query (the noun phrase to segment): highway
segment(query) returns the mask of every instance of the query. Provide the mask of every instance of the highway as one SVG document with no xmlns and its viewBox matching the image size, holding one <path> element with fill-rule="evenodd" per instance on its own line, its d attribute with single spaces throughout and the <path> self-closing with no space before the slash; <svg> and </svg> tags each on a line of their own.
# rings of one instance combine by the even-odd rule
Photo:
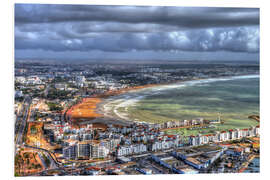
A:
<svg viewBox="0 0 270 180">
<path fill-rule="evenodd" d="M 55 159 L 57 158 L 52 156 L 53 153 L 48 150 L 42 148 L 26 145 L 23 146 L 25 147 L 35 149 L 43 151 L 46 155 L 47 153 L 47 156 L 51 162 L 53 168 L 56 168 L 61 166 L 61 164 Z"/>
<path fill-rule="evenodd" d="M 15 130 L 17 129 L 16 144 L 17 145 L 21 145 L 23 142 L 23 138 L 24 132 L 27 122 L 27 120 L 31 104 L 31 98 L 28 96 L 27 96 L 24 101 L 23 109 L 24 109 L 23 113 L 23 117 L 22 118 L 18 116 L 17 115 L 17 120 Z"/>
<path fill-rule="evenodd" d="M 45 162 L 45 161 L 41 153 L 39 152 L 38 151 L 38 155 L 40 159 L 41 160 L 44 167 L 46 170 L 48 168 L 46 163 Z"/>
<path fill-rule="evenodd" d="M 45 98 L 47 96 L 50 88 L 50 85 L 47 85 L 46 90 L 45 88 L 44 92 Z"/>
<path fill-rule="evenodd" d="M 23 115 L 23 114 L 25 111 L 25 107 L 26 106 L 22 105 L 22 109 L 19 114 L 16 115 L 15 128 L 15 135 L 17 135 L 18 132 L 20 127 L 21 119 Z M 15 136 L 15 140 L 17 137 L 17 136 Z"/>
<path fill-rule="evenodd" d="M 17 116 L 17 119 L 15 125 L 15 132 L 17 132 L 15 140 L 16 144 L 16 151 L 18 146 L 23 147 L 35 149 L 43 152 L 46 157 L 50 160 L 52 169 L 56 169 L 60 167 L 61 167 L 61 165 L 57 160 L 54 154 L 51 152 L 45 149 L 37 147 L 31 146 L 24 144 L 23 139 L 24 134 L 27 123 L 28 118 L 30 114 L 31 104 L 32 101 L 30 97 L 28 96 L 26 96 L 23 103 L 22 112 L 22 116 Z M 41 157 L 42 164 L 45 165 L 43 157 L 39 154 L 40 158 Z M 46 169 L 50 167 L 45 166 L 46 168 Z"/>
</svg>

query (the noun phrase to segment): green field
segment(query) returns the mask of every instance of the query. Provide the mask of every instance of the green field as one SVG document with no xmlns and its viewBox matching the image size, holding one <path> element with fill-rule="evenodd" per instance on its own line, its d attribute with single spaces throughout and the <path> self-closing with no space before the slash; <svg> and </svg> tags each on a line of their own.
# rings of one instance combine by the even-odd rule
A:
<svg viewBox="0 0 270 180">
<path fill-rule="evenodd" d="M 247 115 L 241 114 L 228 113 L 222 115 L 221 118 L 224 122 L 223 124 L 215 124 L 216 128 L 211 128 L 196 130 L 186 130 L 181 128 L 177 129 L 169 130 L 165 131 L 169 134 L 193 135 L 195 135 L 199 133 L 204 134 L 212 133 L 215 131 L 219 131 L 237 128 L 241 129 L 250 127 L 251 126 L 255 126 L 259 123 L 252 119 L 248 119 L 248 115 L 251 115 L 247 113 Z M 174 118 L 172 117 L 170 112 L 166 112 L 168 113 L 162 111 L 158 113 L 159 115 L 148 110 L 143 110 L 137 111 L 134 109 L 129 111 L 129 116 L 130 114 L 131 119 L 141 120 L 146 122 L 157 123 L 161 123 L 172 120 L 179 120 L 179 118 L 177 118 L 177 113 L 175 110 L 174 113 Z M 204 117 L 205 119 L 212 120 L 217 118 L 217 114 L 215 113 L 194 112 L 187 112 L 188 115 L 194 117 L 192 118 L 200 117 Z M 234 117 L 237 117 L 238 115 L 239 119 L 235 119 Z M 182 113 L 178 112 L 183 116 L 183 111 Z M 166 115 L 162 115 L 163 112 Z M 200 116 L 196 115 L 198 114 L 202 115 Z M 190 118 L 185 118 L 188 119 L 192 119 Z M 187 117 L 189 116 L 184 116 Z"/>
<path fill-rule="evenodd" d="M 216 128 L 203 129 L 197 130 L 188 130 L 179 128 L 179 129 L 166 130 L 165 132 L 169 134 L 179 134 L 185 136 L 193 135 L 197 135 L 198 133 L 202 134 L 206 134 L 213 133 L 216 131 L 228 130 L 229 129 L 237 128 L 241 129 L 250 127 L 251 126 L 255 126 L 259 124 L 255 120 L 248 120 L 243 122 L 242 120 L 235 120 L 227 121 L 230 123 L 226 124 L 226 122 L 223 124 L 216 125 L 215 124 Z"/>
</svg>

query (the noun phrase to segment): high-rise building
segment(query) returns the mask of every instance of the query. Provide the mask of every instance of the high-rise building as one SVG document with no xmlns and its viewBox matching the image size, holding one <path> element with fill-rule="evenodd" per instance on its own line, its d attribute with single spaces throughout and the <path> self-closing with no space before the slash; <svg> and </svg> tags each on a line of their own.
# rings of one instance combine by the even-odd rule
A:
<svg viewBox="0 0 270 180">
<path fill-rule="evenodd" d="M 77 150 L 78 148 L 77 153 L 78 160 L 79 159 L 89 159 L 90 155 L 90 145 L 86 143 L 80 143 L 78 144 L 77 145 Z"/>
<path fill-rule="evenodd" d="M 63 157 L 66 159 L 76 159 L 77 157 L 77 145 L 74 145 L 66 147 L 63 149 Z"/>
<path fill-rule="evenodd" d="M 108 150 L 105 146 L 98 144 L 91 144 L 91 158 L 95 159 L 98 158 L 105 158 L 107 157 L 109 153 L 109 148 Z"/>
</svg>

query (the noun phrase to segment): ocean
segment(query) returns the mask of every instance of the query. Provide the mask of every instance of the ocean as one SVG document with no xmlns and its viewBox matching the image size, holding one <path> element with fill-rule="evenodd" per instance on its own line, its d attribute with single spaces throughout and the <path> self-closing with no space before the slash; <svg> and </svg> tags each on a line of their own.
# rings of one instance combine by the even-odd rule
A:
<svg viewBox="0 0 270 180">
<path fill-rule="evenodd" d="M 246 128 L 252 126 L 257 125 L 257 122 L 248 118 L 249 115 L 259 115 L 259 83 L 259 75 L 249 75 L 245 76 L 241 76 L 221 78 L 215 78 L 182 82 L 171 85 L 166 85 L 148 88 L 131 92 L 108 99 L 106 106 L 106 111 L 110 115 L 122 119 L 137 121 L 141 121 L 153 123 L 159 123 L 172 120 L 179 120 L 201 118 L 209 120 L 215 120 L 220 116 L 221 120 L 224 121 L 224 125 L 217 125 L 216 130 L 224 130 L 232 128 Z"/>
</svg>

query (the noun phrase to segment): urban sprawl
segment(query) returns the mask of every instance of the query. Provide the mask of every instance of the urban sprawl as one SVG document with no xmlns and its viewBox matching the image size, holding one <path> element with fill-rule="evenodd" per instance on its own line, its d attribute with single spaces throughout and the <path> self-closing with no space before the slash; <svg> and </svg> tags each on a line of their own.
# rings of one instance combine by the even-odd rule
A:
<svg viewBox="0 0 270 180">
<path fill-rule="evenodd" d="M 184 174 L 207 173 L 235 173 L 248 171 L 257 172 L 250 167 L 255 166 L 253 160 L 259 157 L 260 140 L 259 116 L 252 116 L 253 120 L 258 122 L 258 125 L 242 129 L 235 128 L 224 131 L 217 131 L 207 134 L 196 134 L 189 136 L 184 136 L 180 134 L 166 134 L 166 129 L 186 128 L 187 131 L 198 128 L 210 127 L 222 123 L 222 119 L 210 120 L 199 117 L 187 120 L 169 121 L 161 123 L 152 123 L 132 121 L 128 121 L 106 117 L 98 111 L 99 105 L 103 99 L 134 89 L 163 84 L 167 84 L 190 80 L 253 74 L 259 74 L 259 65 L 246 63 L 213 63 L 209 62 L 199 63 L 161 63 L 157 64 L 147 63 L 136 63 L 125 64 L 117 63 L 56 63 L 52 61 L 45 62 L 28 60 L 19 61 L 15 62 L 15 106 L 14 110 L 15 118 L 15 176 L 72 175 L 119 175 L 142 174 Z"/>
</svg>

